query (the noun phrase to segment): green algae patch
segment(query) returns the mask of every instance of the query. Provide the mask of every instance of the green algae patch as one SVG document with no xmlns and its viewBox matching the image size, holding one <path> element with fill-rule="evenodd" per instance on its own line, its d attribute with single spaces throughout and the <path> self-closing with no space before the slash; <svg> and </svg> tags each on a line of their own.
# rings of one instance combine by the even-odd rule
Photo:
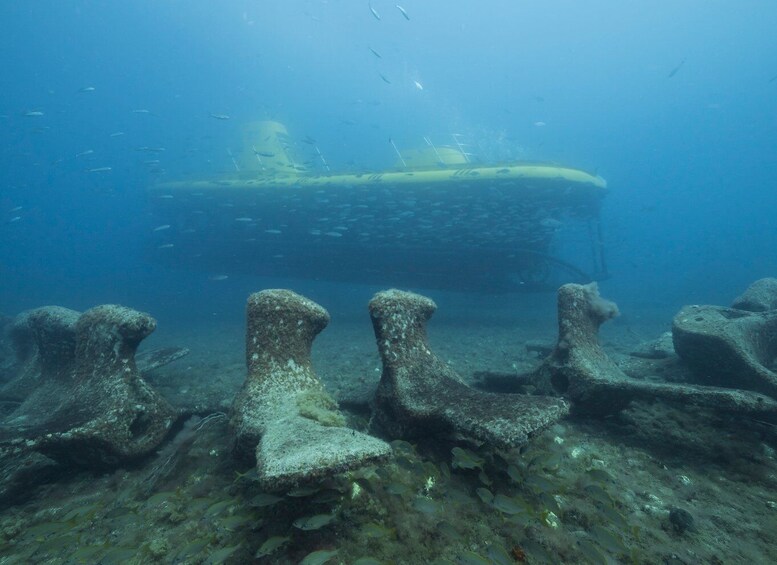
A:
<svg viewBox="0 0 777 565">
<path fill-rule="evenodd" d="M 323 391 L 310 390 L 301 393 L 296 396 L 296 401 L 299 412 L 301 416 L 315 421 L 324 426 L 335 427 L 343 427 L 347 424 L 345 418 L 338 410 L 337 402 L 330 395 Z"/>
</svg>

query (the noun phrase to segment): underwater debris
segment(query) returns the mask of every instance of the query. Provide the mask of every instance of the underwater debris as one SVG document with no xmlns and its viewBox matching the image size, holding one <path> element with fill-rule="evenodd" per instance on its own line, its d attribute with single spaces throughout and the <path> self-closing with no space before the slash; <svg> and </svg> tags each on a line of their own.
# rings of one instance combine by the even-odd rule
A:
<svg viewBox="0 0 777 565">
<path fill-rule="evenodd" d="M 739 296 L 732 302 L 732 308 L 754 312 L 763 312 L 777 309 L 777 278 L 762 278 L 754 282 Z"/>
<path fill-rule="evenodd" d="M 9 325 L 8 331 L 12 348 L 15 353 L 16 361 L 9 371 L 11 378 L 0 390 L 0 396 L 6 400 L 25 401 L 34 393 L 39 397 L 33 401 L 41 411 L 46 412 L 55 408 L 66 393 L 65 388 L 70 385 L 75 355 L 75 326 L 81 313 L 69 309 L 56 306 L 48 306 L 19 313 Z M 10 424 L 7 419 L 2 425 Z"/>
<path fill-rule="evenodd" d="M 46 307 L 20 314 L 12 330 L 14 344 L 21 362 L 18 377 L 3 388 L 10 394 L 28 393 L 19 406 L 1 421 L 0 433 L 5 440 L 24 438 L 26 449 L 37 451 L 61 463 L 81 467 L 97 468 L 111 466 L 152 452 L 163 441 L 175 418 L 174 409 L 143 380 L 136 367 L 134 356 L 139 343 L 155 329 L 156 321 L 149 315 L 116 305 L 105 305 L 93 308 L 82 314 L 62 308 Z"/>
<path fill-rule="evenodd" d="M 156 461 L 144 482 L 144 487 L 148 493 L 153 492 L 159 481 L 165 479 L 173 472 L 182 453 L 190 448 L 197 436 L 197 432 L 206 424 L 215 419 L 227 417 L 222 413 L 201 418 L 197 416 L 193 416 L 186 420 L 181 429 L 175 436 L 157 455 Z"/>
<path fill-rule="evenodd" d="M 691 366 L 700 382 L 706 385 L 751 390 L 767 395 L 773 400 L 777 399 L 777 374 L 774 362 L 777 357 L 777 310 L 753 312 L 716 306 L 693 306 L 685 306 L 674 318 L 672 327 L 675 349 L 682 359 Z"/>
<path fill-rule="evenodd" d="M 531 436 L 558 420 L 568 412 L 568 406 L 562 398 L 486 393 L 468 387 L 454 371 L 431 352 L 426 336 L 426 323 L 436 309 L 435 302 L 425 297 L 396 289 L 377 293 L 368 305 L 383 365 L 383 372 L 375 399 L 374 422 L 393 438 L 427 437 L 433 435 L 448 437 L 456 436 L 479 442 L 486 442 L 501 448 L 509 448 L 525 444 Z"/>
<path fill-rule="evenodd" d="M 674 384 L 650 382 L 629 378 L 609 357 L 598 344 L 598 331 L 601 324 L 617 315 L 618 311 L 615 304 L 600 297 L 596 283 L 587 285 L 565 284 L 558 290 L 558 307 L 559 339 L 553 352 L 534 373 L 534 378 L 538 383 L 549 382 L 556 391 L 566 395 L 572 402 L 573 413 L 597 416 L 606 416 L 623 410 L 631 401 L 641 399 L 653 400 L 658 399 L 678 404 L 690 403 L 721 412 L 777 416 L 777 400 L 748 390 L 736 390 L 686 384 Z M 675 334 L 675 348 L 682 354 Z M 770 317 L 777 323 L 777 311 Z M 740 317 L 748 314 L 739 311 Z M 691 315 L 687 313 L 683 319 Z"/>
<path fill-rule="evenodd" d="M 189 354 L 190 350 L 186 348 L 176 347 L 165 347 L 144 351 L 135 355 L 135 361 L 138 371 L 142 374 L 148 373 L 179 359 L 184 357 Z"/>
<path fill-rule="evenodd" d="M 259 483 L 267 490 L 279 490 L 293 487 L 303 482 L 321 478 L 389 457 L 391 449 L 387 443 L 343 426 L 334 402 L 328 396 L 312 368 L 310 355 L 313 339 L 328 324 L 329 316 L 325 308 L 289 290 L 266 290 L 249 296 L 247 308 L 247 342 L 246 351 L 248 375 L 233 404 L 231 426 L 236 437 L 236 451 L 243 455 L 254 452 Z"/>
<path fill-rule="evenodd" d="M 629 353 L 632 357 L 655 360 L 660 359 L 666 359 L 676 356 L 672 339 L 672 332 L 665 332 L 660 336 L 653 340 L 642 343 Z"/>
</svg>

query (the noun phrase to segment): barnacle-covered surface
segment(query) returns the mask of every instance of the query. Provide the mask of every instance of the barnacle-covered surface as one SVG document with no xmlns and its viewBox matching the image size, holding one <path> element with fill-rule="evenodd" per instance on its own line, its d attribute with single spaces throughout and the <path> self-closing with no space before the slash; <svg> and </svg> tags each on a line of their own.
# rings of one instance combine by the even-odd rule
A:
<svg viewBox="0 0 777 565">
<path fill-rule="evenodd" d="M 3 563 L 427 563 L 604 563 L 682 563 L 775 562 L 777 554 L 770 537 L 777 526 L 777 472 L 775 428 L 762 423 L 655 404 L 638 403 L 609 420 L 567 420 L 548 429 L 519 451 L 505 452 L 467 444 L 394 440 L 392 460 L 286 493 L 262 493 L 251 469 L 238 466 L 230 452 L 228 422 L 223 414 L 201 415 L 187 421 L 153 458 L 135 466 L 96 475 L 87 473 L 66 477 L 41 489 L 25 501 L 3 509 L 0 521 Z M 524 352 L 521 343 L 543 335 L 495 325 L 486 332 L 444 324 L 433 329 L 431 342 L 439 356 L 465 376 L 485 367 L 506 372 L 528 369 L 539 362 L 532 350 Z M 364 326 L 332 325 L 313 357 L 327 388 L 335 395 L 351 381 L 377 379 L 377 353 Z M 215 344 L 212 333 L 174 337 L 192 349 L 191 364 L 183 362 L 157 370 L 154 379 L 172 386 L 218 374 L 236 390 L 241 379 L 240 352 L 227 347 L 229 332 L 219 331 L 224 347 Z M 608 352 L 619 362 L 633 344 L 606 339 Z M 346 411 L 349 426 L 366 432 L 367 419 Z M 210 365 L 199 364 L 198 352 L 208 342 Z"/>
</svg>

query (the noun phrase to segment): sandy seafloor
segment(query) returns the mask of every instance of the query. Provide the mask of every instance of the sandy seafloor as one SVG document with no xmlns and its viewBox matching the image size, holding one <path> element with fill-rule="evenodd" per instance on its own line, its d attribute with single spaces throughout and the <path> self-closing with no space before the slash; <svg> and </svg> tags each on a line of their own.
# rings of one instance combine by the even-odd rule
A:
<svg viewBox="0 0 777 565">
<path fill-rule="evenodd" d="M 38 489 L 27 501 L 3 510 L 0 519 L 0 563 L 436 563 L 752 563 L 777 563 L 777 429 L 757 422 L 726 420 L 704 413 L 657 404 L 635 406 L 616 418 L 602 420 L 564 420 L 534 439 L 522 452 L 496 454 L 486 449 L 475 450 L 484 463 L 473 469 L 455 468 L 450 444 L 439 440 L 394 443 L 395 457 L 388 463 L 339 477 L 311 492 L 296 492 L 276 500 L 260 492 L 231 456 L 229 431 L 225 418 L 216 418 L 190 437 L 139 466 L 98 474 L 78 473 Z M 540 361 L 523 346 L 528 339 L 555 339 L 554 315 L 472 317 L 438 312 L 428 327 L 432 349 L 468 380 L 478 370 L 528 371 Z M 177 345 L 191 348 L 191 355 L 151 374 L 151 382 L 163 390 L 175 386 L 182 395 L 204 382 L 224 389 L 224 411 L 244 377 L 244 324 L 213 324 L 171 328 L 162 325 L 143 347 Z M 362 318 L 335 319 L 316 341 L 312 358 L 317 371 L 335 397 L 353 385 L 378 381 L 380 365 L 367 312 Z M 627 315 L 603 328 L 601 341 L 614 358 L 669 329 L 672 315 Z M 673 507 L 689 512 L 694 523 L 681 532 L 669 518 Z M 351 414 L 348 424 L 365 430 L 366 414 Z M 300 518 L 326 516 L 313 521 L 315 527 L 300 528 Z"/>
</svg>

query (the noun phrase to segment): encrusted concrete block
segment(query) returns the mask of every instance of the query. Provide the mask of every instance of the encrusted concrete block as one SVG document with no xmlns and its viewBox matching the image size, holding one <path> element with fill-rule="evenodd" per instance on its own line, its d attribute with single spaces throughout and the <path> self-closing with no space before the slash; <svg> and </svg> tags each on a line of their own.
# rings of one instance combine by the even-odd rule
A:
<svg viewBox="0 0 777 565">
<path fill-rule="evenodd" d="M 600 416 L 616 413 L 624 408 L 633 400 L 662 400 L 680 404 L 693 404 L 719 411 L 773 416 L 777 415 L 777 401 L 752 390 L 734 390 L 689 384 L 674 384 L 639 381 L 626 376 L 601 348 L 598 342 L 598 331 L 601 324 L 617 315 L 618 311 L 616 304 L 600 298 L 596 283 L 588 285 L 568 284 L 560 287 L 558 295 L 559 339 L 554 351 L 537 371 L 536 379 L 549 379 L 556 390 L 569 398 L 576 413 Z"/>
<path fill-rule="evenodd" d="M 11 344 L 10 331 L 13 322 L 13 318 L 0 314 L 0 386 L 12 377 L 13 373 L 12 370 L 16 361 L 14 350 Z"/>
<path fill-rule="evenodd" d="M 72 378 L 75 354 L 75 326 L 81 313 L 66 308 L 55 306 L 47 306 L 19 313 L 9 327 L 8 333 L 16 359 L 11 371 L 14 377 L 0 389 L 0 399 L 21 402 L 41 387 L 53 382 L 68 386 Z"/>
<path fill-rule="evenodd" d="M 18 378 L 24 386 L 11 382 L 5 387 L 11 390 L 27 390 L 35 386 L 17 408 L 3 419 L 0 433 L 5 440 L 24 439 L 27 446 L 61 463 L 92 467 L 112 465 L 150 453 L 162 442 L 176 416 L 170 405 L 143 380 L 135 365 L 134 357 L 138 344 L 154 330 L 156 322 L 151 316 L 120 306 L 107 305 L 94 308 L 79 316 L 73 311 L 49 307 L 22 314 L 17 320 L 14 338 L 23 368 Z"/>
<path fill-rule="evenodd" d="M 315 374 L 311 364 L 310 356 L 313 340 L 328 324 L 329 316 L 325 309 L 314 302 L 289 290 L 266 290 L 249 296 L 247 307 L 246 357 L 248 375 L 233 404 L 231 419 L 238 453 L 255 455 L 259 480 L 266 489 L 279 490 L 346 470 L 388 457 L 391 451 L 389 444 L 346 427 L 345 420 Z"/>
<path fill-rule="evenodd" d="M 675 356 L 672 334 L 671 332 L 664 332 L 661 336 L 655 339 L 641 343 L 635 349 L 630 352 L 631 356 L 639 358 L 656 360 L 659 359 L 666 359 Z"/>
<path fill-rule="evenodd" d="M 777 310 L 753 312 L 716 306 L 705 306 L 691 305 L 683 308 L 673 319 L 673 336 L 675 349 L 684 361 L 693 368 L 698 380 L 702 384 L 757 391 L 777 399 Z"/>
<path fill-rule="evenodd" d="M 754 312 L 763 312 L 777 309 L 777 278 L 763 278 L 756 281 L 749 286 L 742 295 L 736 298 L 732 304 L 732 308 Z"/>
<path fill-rule="evenodd" d="M 555 422 L 568 413 L 568 405 L 563 399 L 551 397 L 488 393 L 469 388 L 449 366 L 434 355 L 427 342 L 426 323 L 436 309 L 435 303 L 428 298 L 408 292 L 389 290 L 375 295 L 368 305 L 383 365 L 383 372 L 375 399 L 374 422 L 392 437 L 402 438 L 425 437 L 436 435 L 490 443 L 503 449 L 522 445 L 534 434 Z"/>
</svg>

